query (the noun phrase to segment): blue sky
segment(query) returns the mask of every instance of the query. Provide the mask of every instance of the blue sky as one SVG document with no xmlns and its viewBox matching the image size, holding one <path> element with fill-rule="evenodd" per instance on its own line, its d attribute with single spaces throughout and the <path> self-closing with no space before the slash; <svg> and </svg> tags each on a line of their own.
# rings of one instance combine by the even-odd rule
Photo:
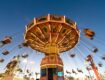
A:
<svg viewBox="0 0 105 80">
<path fill-rule="evenodd" d="M 96 33 L 96 39 L 102 39 L 101 40 L 101 41 L 105 40 L 104 33 L 105 35 L 105 0 L 0 0 L 0 41 L 4 36 L 11 35 L 14 37 L 13 43 L 0 49 L 0 53 L 2 52 L 2 50 L 6 48 L 7 49 L 11 50 L 19 43 L 23 41 L 23 36 L 25 29 L 25 25 L 27 25 L 34 17 L 38 17 L 43 15 L 47 15 L 49 13 L 51 14 L 64 15 L 73 20 L 77 22 L 79 28 L 82 29 L 87 27 L 93 29 Z M 20 50 L 22 51 L 15 49 L 17 50 L 13 50 L 10 55 L 4 56 L 0 54 L 1 57 L 3 57 L 8 61 L 0 65 L 0 69 L 4 69 L 3 68 L 7 62 L 11 59 L 13 55 L 24 52 L 24 51 Z M 35 65 L 33 67 L 37 68 L 38 67 L 40 63 L 38 62 L 37 62 L 37 58 L 41 59 L 43 56 L 40 54 L 36 54 L 34 55 L 35 52 L 32 53 L 34 54 L 31 54 L 30 60 L 34 60 L 35 61 Z M 74 66 L 71 66 L 72 64 L 68 64 L 70 63 L 75 63 L 74 62 L 73 60 L 67 61 L 65 57 L 69 57 L 66 55 L 65 55 L 62 57 L 65 63 L 66 70 L 70 68 L 66 66 L 69 66 L 74 67 L 75 64 L 72 65 L 74 65 Z M 100 56 L 100 53 L 105 54 L 104 51 L 104 45 L 97 43 L 97 40 L 94 42 L 95 41 L 91 41 L 92 43 L 96 45 L 101 49 L 99 53 Z M 38 56 L 35 59 L 34 57 Z M 103 62 L 104 63 L 105 65 L 105 62 Z M 85 52 L 84 50 L 83 52 Z M 98 61 L 97 59 L 96 61 Z M 79 62 L 78 64 L 80 64 Z M 97 55 L 98 57 L 98 54 Z"/>
</svg>

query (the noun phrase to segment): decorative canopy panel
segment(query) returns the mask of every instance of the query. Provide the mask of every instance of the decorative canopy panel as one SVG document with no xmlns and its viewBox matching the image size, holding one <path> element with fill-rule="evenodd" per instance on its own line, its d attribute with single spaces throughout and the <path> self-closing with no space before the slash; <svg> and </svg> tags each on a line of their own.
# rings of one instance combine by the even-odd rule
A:
<svg viewBox="0 0 105 80">
<path fill-rule="evenodd" d="M 42 60 L 40 65 L 41 67 L 42 68 L 47 68 L 45 67 L 50 68 L 54 68 L 60 66 L 58 67 L 63 67 L 63 63 L 60 57 L 58 56 L 60 55 L 49 55 L 45 56 Z"/>
</svg>

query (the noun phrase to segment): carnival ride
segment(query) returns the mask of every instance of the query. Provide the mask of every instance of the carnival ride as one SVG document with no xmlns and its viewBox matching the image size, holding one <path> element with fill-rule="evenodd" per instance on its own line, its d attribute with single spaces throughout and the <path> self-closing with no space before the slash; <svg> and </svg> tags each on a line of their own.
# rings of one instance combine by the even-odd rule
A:
<svg viewBox="0 0 105 80">
<path fill-rule="evenodd" d="M 33 48 L 30 50 L 35 50 L 37 54 L 38 53 L 44 53 L 45 55 L 45 56 L 42 60 L 40 66 L 41 70 L 40 73 L 40 80 L 57 80 L 59 79 L 64 80 L 64 71 L 63 67 L 64 65 L 60 55 L 66 55 L 73 60 L 76 67 L 70 70 L 72 71 L 66 70 L 66 74 L 70 75 L 73 74 L 76 76 L 76 75 L 81 74 L 85 74 L 84 70 L 78 66 L 78 64 L 75 59 L 76 59 L 78 55 L 78 59 L 83 65 L 88 72 L 89 73 L 85 75 L 85 77 L 91 80 L 92 80 L 92 77 L 90 71 L 92 71 L 93 70 L 97 80 L 102 80 L 102 76 L 100 74 L 99 68 L 101 68 L 105 65 L 103 63 L 105 59 L 105 54 L 100 55 L 102 56 L 97 55 L 98 53 L 101 49 L 99 48 L 95 45 L 96 41 L 100 43 L 103 46 L 101 43 L 104 43 L 103 40 L 96 38 L 96 33 L 92 30 L 88 28 L 84 28 L 81 32 L 78 28 L 76 22 L 73 21 L 69 19 L 64 16 L 52 15 L 48 14 L 47 16 L 43 16 L 38 18 L 34 18 L 26 27 L 26 30 L 24 36 L 25 41 L 21 42 L 15 47 L 21 50 L 24 48 L 27 49 L 29 49 L 29 47 Z M 25 66 L 25 69 L 20 68 L 19 65 L 21 65 L 21 63 L 22 59 L 26 59 L 29 57 L 30 53 L 27 53 L 24 49 L 24 53 L 20 54 L 18 54 L 12 58 L 14 59 L 8 63 L 5 69 L 5 73 L 1 74 L 0 73 L 0 77 L 3 79 L 7 78 L 9 74 L 10 76 L 11 74 L 13 78 L 14 74 L 15 76 L 14 72 L 19 72 L 23 74 L 25 79 L 29 79 L 30 76 L 32 76 L 32 74 L 29 69 L 28 70 Z M 2 40 L 0 42 L 0 48 L 5 48 L 6 45 L 12 44 L 13 38 L 14 40 L 13 36 L 7 36 Z M 3 49 L 2 51 L 2 55 L 5 56 L 9 56 L 12 51 L 13 50 Z M 0 64 L 3 64 L 5 61 L 6 60 L 2 57 L 0 57 Z M 95 64 L 94 58 L 101 59 L 99 60 L 103 62 L 96 62 Z M 18 60 L 15 65 L 14 58 L 18 58 Z M 85 61 L 88 62 L 89 65 L 87 67 L 84 63 Z M 38 72 L 37 72 L 35 72 L 36 78 L 39 74 Z M 8 65 L 11 63 L 12 66 L 8 67 Z M 18 64 L 18 68 L 16 65 Z M 27 73 L 27 75 L 25 74 L 23 73 Z M 95 39 L 96 39 L 98 40 L 94 40 Z M 73 65 L 72 63 L 71 66 Z M 17 67 L 16 69 L 14 68 Z M 84 51 L 85 49 L 85 53 Z M 86 54 L 87 53 L 89 54 Z M 8 74 L 7 73 L 8 71 Z M 94 41 L 94 43 L 93 42 Z"/>
<path fill-rule="evenodd" d="M 63 73 L 63 63 L 60 57 L 59 56 L 60 53 L 64 52 L 73 48 L 74 48 L 74 46 L 78 43 L 79 39 L 79 29 L 78 31 L 76 23 L 66 18 L 64 17 L 66 16 L 58 16 L 47 14 L 49 15 L 38 18 L 34 19 L 32 22 L 27 25 L 25 34 L 24 38 L 25 36 L 25 43 L 26 41 L 28 45 L 33 49 L 41 52 L 45 54 L 45 56 L 42 60 L 41 65 L 41 76 L 40 80 L 56 80 L 60 79 L 64 80 Z"/>
</svg>

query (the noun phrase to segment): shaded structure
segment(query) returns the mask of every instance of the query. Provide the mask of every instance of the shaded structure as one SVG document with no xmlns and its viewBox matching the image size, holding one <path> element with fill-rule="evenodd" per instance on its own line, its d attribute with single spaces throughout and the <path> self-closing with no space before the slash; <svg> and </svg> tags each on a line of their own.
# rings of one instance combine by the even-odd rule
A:
<svg viewBox="0 0 105 80">
<path fill-rule="evenodd" d="M 45 56 L 42 60 L 41 65 L 40 63 L 41 71 L 41 76 L 40 80 L 64 80 L 63 64 L 62 60 L 59 55 L 61 53 L 69 50 L 75 47 L 76 43 L 77 44 L 79 40 L 79 31 L 77 27 L 76 23 L 69 19 L 68 19 L 64 16 L 60 16 L 52 15 L 48 14 L 47 16 L 43 16 L 38 18 L 33 18 L 35 19 L 31 21 L 26 27 L 26 31 L 24 36 L 25 40 L 26 43 L 27 41 L 27 43 L 32 49 L 36 50 L 45 54 Z"/>
<path fill-rule="evenodd" d="M 5 72 L 0 74 L 0 80 L 13 80 L 14 74 L 14 70 L 15 72 L 16 66 L 17 66 L 19 62 L 19 58 L 15 57 L 17 58 L 14 58 L 6 65 L 5 70 L 6 68 Z"/>
</svg>

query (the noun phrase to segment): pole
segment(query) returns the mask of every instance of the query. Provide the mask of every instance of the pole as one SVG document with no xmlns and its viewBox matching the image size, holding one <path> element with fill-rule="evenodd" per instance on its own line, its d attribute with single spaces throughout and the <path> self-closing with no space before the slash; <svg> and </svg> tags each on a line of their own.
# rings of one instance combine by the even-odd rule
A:
<svg viewBox="0 0 105 80">
<path fill-rule="evenodd" d="M 98 70 L 95 64 L 91 55 L 88 55 L 87 57 L 87 61 L 89 61 L 92 68 L 95 74 L 97 80 L 101 80 L 101 76 L 99 75 Z"/>
<path fill-rule="evenodd" d="M 100 75 L 99 74 L 95 64 L 92 62 L 91 61 L 91 65 L 94 72 L 96 76 L 97 80 L 102 80 Z"/>
</svg>

